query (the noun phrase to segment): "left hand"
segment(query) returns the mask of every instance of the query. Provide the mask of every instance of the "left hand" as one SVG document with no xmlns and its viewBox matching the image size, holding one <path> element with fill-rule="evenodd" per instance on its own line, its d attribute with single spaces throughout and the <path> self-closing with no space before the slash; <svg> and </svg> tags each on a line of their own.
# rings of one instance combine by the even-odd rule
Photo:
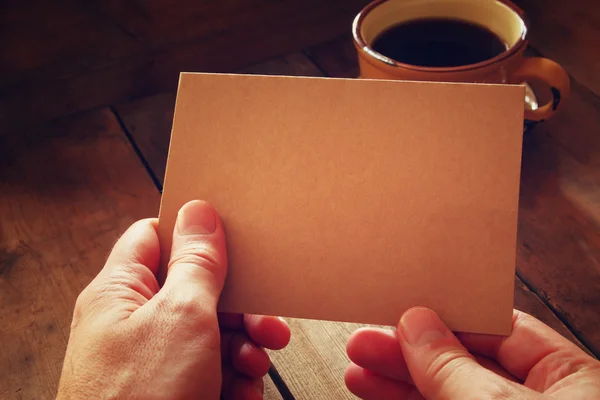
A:
<svg viewBox="0 0 600 400">
<path fill-rule="evenodd" d="M 282 349 L 290 340 L 290 329 L 284 321 L 275 317 L 232 314 L 217 314 L 217 303 L 226 276 L 227 259 L 223 226 L 214 209 L 205 202 L 194 201 L 185 205 L 179 212 L 165 286 L 160 288 L 156 278 L 160 256 L 156 219 L 146 219 L 133 224 L 116 244 L 103 269 L 77 299 L 57 398 L 198 399 L 234 399 L 262 399 L 263 384 L 262 379 L 270 367 L 269 357 L 263 348 Z"/>
</svg>

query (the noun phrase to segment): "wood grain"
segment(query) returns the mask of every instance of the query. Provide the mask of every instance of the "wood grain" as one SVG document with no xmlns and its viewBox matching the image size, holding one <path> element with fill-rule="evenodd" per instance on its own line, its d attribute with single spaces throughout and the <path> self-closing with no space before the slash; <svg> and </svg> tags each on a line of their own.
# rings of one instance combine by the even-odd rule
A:
<svg viewBox="0 0 600 400">
<path fill-rule="evenodd" d="M 144 51 L 144 44 L 88 8 L 90 2 L 81 2 L 74 0 L 62 0 L 49 4 L 42 0 L 23 0 L 0 2 L 0 26 L 2 26 L 2 52 L 0 52 L 0 87 L 18 83 L 38 81 L 64 75 L 68 75 Z"/>
<path fill-rule="evenodd" d="M 43 133 L 31 131 L 21 135 L 2 136 L 0 140 L 0 213 L 2 217 L 0 225 L 0 367 L 0 397 L 4 399 L 50 399 L 55 397 L 67 340 L 74 302 L 81 289 L 92 279 L 102 266 L 108 252 L 119 235 L 136 219 L 157 214 L 159 196 L 109 109 L 102 109 L 95 112 L 55 123 L 45 128 Z"/>
<path fill-rule="evenodd" d="M 352 39 L 350 32 L 348 32 L 333 40 L 309 48 L 305 50 L 306 54 L 316 66 L 328 76 L 334 77 L 355 78 L 359 76 L 358 58 Z"/>
<path fill-rule="evenodd" d="M 288 347 L 280 351 L 274 352 L 269 352 L 273 363 L 284 380 L 296 400 L 356 399 L 345 387 L 343 375 L 349 360 L 346 354 L 345 347 L 348 336 L 357 329 L 367 325 L 334 322 L 294 319 L 286 318 L 292 330 L 292 339 Z"/>
<path fill-rule="evenodd" d="M 180 2 L 177 7 L 166 1 L 149 2 L 96 2 L 76 3 L 71 0 L 66 2 L 65 23 L 59 24 L 44 23 L 28 25 L 26 16 L 32 3 L 38 7 L 33 15 L 40 19 L 49 6 L 41 2 L 13 2 L 0 9 L 0 21 L 7 24 L 7 37 L 11 38 L 10 53 L 0 52 L 0 65 L 4 64 L 7 81 L 0 80 L 0 124 L 2 133 L 80 111 L 165 91 L 175 91 L 180 71 L 229 72 L 277 55 L 296 51 L 335 37 L 348 29 L 354 16 L 367 0 L 333 1 L 278 1 L 262 0 L 255 5 L 237 0 L 217 2 Z M 47 49 L 43 37 L 54 37 Z M 106 33 L 87 40 L 96 31 Z M 61 10 L 57 15 L 50 13 L 58 21 Z M 68 43 L 64 48 L 59 43 Z"/>
<path fill-rule="evenodd" d="M 532 46 L 539 55 L 553 59 L 563 65 L 572 77 L 571 94 L 560 113 L 534 130 L 524 143 L 524 148 L 519 237 L 518 268 L 520 275 L 563 319 L 596 356 L 600 356 L 600 335 L 595 321 L 600 321 L 600 241 L 598 233 L 600 226 L 600 136 L 600 79 L 597 72 L 600 67 L 600 55 L 597 50 L 600 33 L 600 2 L 576 1 L 568 4 L 553 0 L 542 2 L 531 0 L 518 0 L 518 4 L 526 11 L 531 21 L 530 37 Z"/>
<path fill-rule="evenodd" d="M 600 353 L 600 336 L 596 321 L 600 321 L 600 240 L 598 233 L 596 199 L 600 180 L 597 170 L 577 161 L 544 131 L 550 127 L 541 127 L 524 141 L 518 235 L 517 266 L 520 277 L 557 312 L 581 340 L 597 357 Z"/>
<path fill-rule="evenodd" d="M 277 387 L 274 383 L 270 376 L 268 376 L 263 379 L 264 385 L 263 400 L 282 400 L 283 398 Z"/>
<path fill-rule="evenodd" d="M 541 52 L 543 56 L 554 60 L 566 68 L 570 75 L 597 95 L 600 95 L 600 53 L 597 48 L 600 38 L 600 3 L 596 1 L 578 0 L 567 2 L 560 0 L 514 0 L 527 14 L 530 24 L 529 37 L 535 48 Z"/>
<path fill-rule="evenodd" d="M 163 183 L 169 146 L 170 135 L 173 119 L 176 95 L 175 91 L 146 97 L 133 101 L 123 102 L 114 106 L 115 112 L 123 123 L 125 128 L 131 136 L 147 162 L 161 187 Z"/>
<path fill-rule="evenodd" d="M 115 239 L 135 218 L 157 214 L 158 194 L 109 109 L 105 108 L 13 135 L 13 130 L 80 111 L 116 103 L 114 108 L 159 182 L 164 175 L 177 78 L 180 70 L 230 72 L 271 57 L 306 48 L 305 55 L 297 53 L 242 69 L 249 73 L 350 77 L 357 76 L 356 57 L 348 35 L 351 18 L 367 0 L 302 2 L 262 0 L 250 4 L 241 0 L 214 2 L 182 2 L 176 7 L 165 1 L 63 1 L 51 4 L 37 0 L 1 3 L 2 46 L 0 61 L 0 196 L 0 371 L 0 399 L 54 398 L 68 333 L 73 301 L 82 287 L 96 274 Z M 600 261 L 600 173 L 600 85 L 597 41 L 600 24 L 600 3 L 577 0 L 567 3 L 556 0 L 514 0 L 529 13 L 532 24 L 529 37 L 540 54 L 560 62 L 574 78 L 571 97 L 560 114 L 525 136 L 517 265 L 520 277 L 515 284 L 515 306 L 537 317 L 580 345 L 555 312 L 597 356 L 600 352 Z M 345 389 L 341 377 L 347 361 L 344 350 L 346 336 L 359 325 L 289 319 L 294 336 L 287 350 L 271 354 L 276 367 L 295 398 L 353 398 Z M 282 398 L 270 380 L 265 382 L 267 398 Z M 132 101 L 128 99 L 161 92 L 165 93 Z"/>
<path fill-rule="evenodd" d="M 98 272 L 116 239 L 134 220 L 158 215 L 159 193 L 129 143 L 113 113 L 107 107 L 90 113 L 59 121 L 44 127 L 42 132 L 34 130 L 18 135 L 0 136 L 0 251 L 0 371 L 0 399 L 54 399 L 68 338 L 73 307 L 78 294 Z M 277 400 L 282 397 L 268 378 L 265 382 L 265 399 Z"/>
<path fill-rule="evenodd" d="M 514 307 L 535 317 L 549 326 L 578 346 L 589 354 L 592 355 L 589 349 L 583 345 L 565 325 L 560 321 L 552 310 L 534 293 L 525 285 L 521 279 L 516 276 L 515 277 Z"/>
</svg>

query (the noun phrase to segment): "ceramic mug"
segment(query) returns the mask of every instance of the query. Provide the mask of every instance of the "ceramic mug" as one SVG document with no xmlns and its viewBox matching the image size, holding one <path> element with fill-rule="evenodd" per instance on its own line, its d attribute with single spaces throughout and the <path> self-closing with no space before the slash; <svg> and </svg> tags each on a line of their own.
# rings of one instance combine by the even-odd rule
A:
<svg viewBox="0 0 600 400">
<path fill-rule="evenodd" d="M 516 84 L 529 83 L 547 86 L 551 93 L 551 99 L 544 104 L 538 106 L 536 101 L 533 107 L 525 107 L 525 120 L 532 122 L 539 122 L 549 118 L 553 115 L 568 96 L 570 85 L 568 75 L 560 65 L 550 59 L 535 57 L 524 57 L 527 41 L 528 24 L 522 10 L 507 0 L 376 0 L 364 8 L 355 18 L 352 29 L 354 42 L 358 52 L 361 78 L 430 81 Z M 493 58 L 474 64 L 451 67 L 426 67 L 407 64 L 391 59 L 377 52 L 371 47 L 375 39 L 383 32 L 396 25 L 414 20 L 435 18 L 454 19 L 481 26 L 492 32 L 506 44 L 506 50 Z"/>
</svg>

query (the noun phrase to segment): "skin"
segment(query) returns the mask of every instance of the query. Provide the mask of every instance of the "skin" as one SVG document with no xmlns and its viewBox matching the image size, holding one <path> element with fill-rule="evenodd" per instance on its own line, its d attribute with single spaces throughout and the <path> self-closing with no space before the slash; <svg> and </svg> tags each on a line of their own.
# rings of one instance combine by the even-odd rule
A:
<svg viewBox="0 0 600 400">
<path fill-rule="evenodd" d="M 131 226 L 116 244 L 103 269 L 77 299 L 58 394 L 58 399 L 125 399 L 220 399 L 263 399 L 263 377 L 268 371 L 271 362 L 264 348 L 281 349 L 290 341 L 290 329 L 284 321 L 276 317 L 248 315 L 217 314 L 217 303 L 227 271 L 227 259 L 223 226 L 215 211 L 206 202 L 194 201 L 187 204 L 180 210 L 173 238 L 172 253 L 164 286 L 160 287 L 157 281 L 160 255 L 156 219 L 142 220 Z"/>
<path fill-rule="evenodd" d="M 227 258 L 223 226 L 214 209 L 203 201 L 191 201 L 180 210 L 174 232 L 171 256 L 164 285 L 160 286 L 157 280 L 160 252 L 155 219 L 142 220 L 132 225 L 116 244 L 102 270 L 77 299 L 58 394 L 58 399 L 220 399 L 263 399 L 263 377 L 268 371 L 271 362 L 264 348 L 277 350 L 286 346 L 290 338 L 290 329 L 284 321 L 275 317 L 217 313 L 217 304 L 227 271 Z M 406 399 L 410 400 L 467 399 L 538 399 L 544 395 L 560 399 L 600 399 L 600 363 L 541 322 L 522 312 L 514 311 L 512 334 L 508 337 L 467 334 L 454 335 L 433 311 L 423 308 L 413 308 L 403 315 L 396 331 L 369 328 L 358 330 L 348 339 L 347 350 L 351 363 L 346 370 L 345 381 L 350 391 L 364 399 Z"/>
<path fill-rule="evenodd" d="M 570 399 L 600 399 L 600 362 L 550 328 L 528 314 L 515 310 L 513 316 L 513 332 L 507 337 L 473 334 L 453 334 L 440 319 L 435 312 L 425 308 L 418 307 L 409 310 L 403 315 L 396 331 L 369 328 L 356 331 L 348 340 L 347 351 L 351 362 L 345 373 L 345 382 L 350 391 L 362 399 L 406 399 L 410 400 L 473 399 L 539 399 L 543 398 Z"/>
</svg>

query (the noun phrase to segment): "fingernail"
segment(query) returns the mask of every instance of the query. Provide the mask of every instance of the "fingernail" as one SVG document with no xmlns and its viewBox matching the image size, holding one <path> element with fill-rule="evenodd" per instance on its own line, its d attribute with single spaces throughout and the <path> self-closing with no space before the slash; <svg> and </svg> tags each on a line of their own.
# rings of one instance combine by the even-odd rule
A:
<svg viewBox="0 0 600 400">
<path fill-rule="evenodd" d="M 254 386 L 257 392 L 261 394 L 261 396 L 264 392 L 264 383 L 262 379 L 263 378 L 259 378 L 254 380 Z"/>
<path fill-rule="evenodd" d="M 251 399 L 258 399 L 262 400 L 263 399 L 264 391 L 264 385 L 262 377 L 257 379 L 254 379 L 251 391 L 252 393 L 250 396 Z"/>
<path fill-rule="evenodd" d="M 253 387 L 252 392 L 251 396 L 249 397 L 253 400 L 262 400 L 263 398 L 263 392 L 260 388 L 256 387 Z"/>
<path fill-rule="evenodd" d="M 410 309 L 404 313 L 400 320 L 399 329 L 406 340 L 410 345 L 417 346 L 425 345 L 446 337 L 449 330 L 434 311 L 420 307 Z"/>
<path fill-rule="evenodd" d="M 216 229 L 216 217 L 213 208 L 206 202 L 196 200 L 187 203 L 179 211 L 177 219 L 177 229 L 179 234 L 184 235 L 195 235 L 200 234 L 204 235 L 214 233 Z"/>
</svg>

